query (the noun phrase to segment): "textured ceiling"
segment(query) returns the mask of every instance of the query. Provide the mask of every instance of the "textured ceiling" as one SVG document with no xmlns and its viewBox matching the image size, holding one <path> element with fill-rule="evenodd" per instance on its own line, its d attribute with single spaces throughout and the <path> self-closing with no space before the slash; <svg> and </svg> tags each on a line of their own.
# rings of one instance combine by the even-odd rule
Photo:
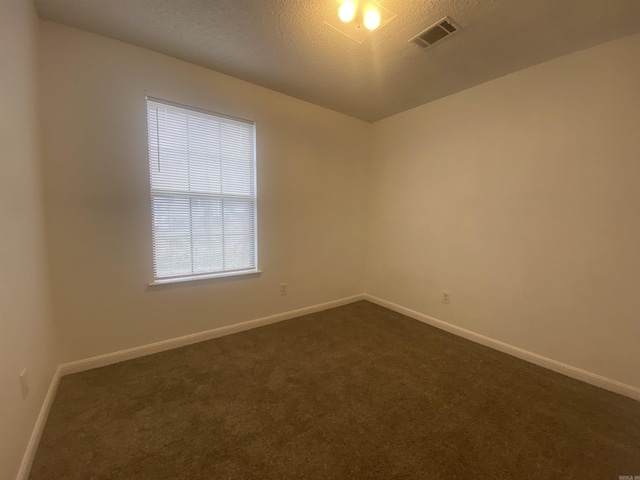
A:
<svg viewBox="0 0 640 480">
<path fill-rule="evenodd" d="M 323 18 L 336 12 L 337 0 L 34 0 L 41 18 L 83 29 L 183 59 L 367 121 L 374 121 L 537 63 L 612 39 L 640 31 L 640 0 L 378 0 L 380 4 L 396 13 L 397 17 L 360 45 L 323 23 Z M 426 51 L 406 41 L 448 14 L 463 28 L 459 33 Z"/>
</svg>

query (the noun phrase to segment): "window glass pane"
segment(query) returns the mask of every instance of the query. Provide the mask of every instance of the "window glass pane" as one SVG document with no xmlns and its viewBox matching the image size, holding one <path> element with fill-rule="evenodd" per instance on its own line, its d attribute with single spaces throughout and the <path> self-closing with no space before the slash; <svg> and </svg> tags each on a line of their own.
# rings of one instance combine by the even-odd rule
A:
<svg viewBox="0 0 640 480">
<path fill-rule="evenodd" d="M 230 270 L 248 268 L 252 266 L 252 241 L 250 236 L 246 235 L 230 235 L 225 237 L 225 241 L 224 245 L 225 251 L 225 259 L 226 263 L 225 267 Z"/>
</svg>

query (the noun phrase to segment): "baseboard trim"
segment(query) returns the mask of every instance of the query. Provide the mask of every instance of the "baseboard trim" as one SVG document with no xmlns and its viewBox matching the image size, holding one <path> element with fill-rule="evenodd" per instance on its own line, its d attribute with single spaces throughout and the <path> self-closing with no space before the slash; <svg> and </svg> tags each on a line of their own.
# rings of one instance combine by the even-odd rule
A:
<svg viewBox="0 0 640 480">
<path fill-rule="evenodd" d="M 59 365 L 61 376 L 80 372 L 113 364 L 132 359 L 193 344 L 270 324 L 348 304 L 364 299 L 364 295 L 360 294 L 336 300 L 298 309 L 231 325 L 144 345 Z"/>
<path fill-rule="evenodd" d="M 49 413 L 54 398 L 58 387 L 61 374 L 61 368 L 57 367 L 42 405 L 28 443 L 17 475 L 16 480 L 27 480 L 29 476 L 31 468 Z"/>
<path fill-rule="evenodd" d="M 640 401 L 640 389 L 617 381 L 534 353 L 474 332 L 454 325 L 430 316 L 371 295 L 365 294 L 364 299 L 371 302 L 445 331 L 529 362 L 578 380 L 631 398 Z"/>
</svg>

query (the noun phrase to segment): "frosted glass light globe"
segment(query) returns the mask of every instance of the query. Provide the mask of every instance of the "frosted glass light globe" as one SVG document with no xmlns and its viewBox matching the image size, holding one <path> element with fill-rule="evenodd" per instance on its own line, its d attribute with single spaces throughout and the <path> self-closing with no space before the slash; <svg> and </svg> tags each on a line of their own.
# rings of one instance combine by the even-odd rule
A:
<svg viewBox="0 0 640 480">
<path fill-rule="evenodd" d="M 365 13 L 364 18 L 364 25 L 368 30 L 373 31 L 379 27 L 381 21 L 381 17 L 378 11 L 370 7 Z"/>
<path fill-rule="evenodd" d="M 354 2 L 347 0 L 339 7 L 338 13 L 340 20 L 346 23 L 351 22 L 355 18 L 356 12 L 356 6 Z"/>
</svg>

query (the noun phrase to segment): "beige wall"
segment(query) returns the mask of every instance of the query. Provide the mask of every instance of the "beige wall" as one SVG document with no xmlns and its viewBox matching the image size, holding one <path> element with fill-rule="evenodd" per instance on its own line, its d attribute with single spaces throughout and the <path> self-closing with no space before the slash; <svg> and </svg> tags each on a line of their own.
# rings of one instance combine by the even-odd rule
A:
<svg viewBox="0 0 640 480">
<path fill-rule="evenodd" d="M 367 293 L 552 359 L 640 387 L 640 361 L 637 353 L 640 339 L 640 64 L 640 35 L 635 35 L 536 66 L 381 121 L 374 125 L 366 285 Z M 441 290 L 452 292 L 450 306 L 440 303 Z"/>
<path fill-rule="evenodd" d="M 41 84 L 46 200 L 55 310 L 62 340 L 63 361 L 71 361 L 346 297 L 362 292 L 365 172 L 370 124 L 160 54 L 45 21 L 41 26 Z M 145 94 L 257 121 L 258 216 L 260 277 L 243 277 L 162 287 L 146 287 L 153 277 L 147 148 Z M 289 296 L 279 296 L 279 283 L 289 284 Z"/>
<path fill-rule="evenodd" d="M 22 0 L 7 0 L 0 2 L 0 304 L 0 477 L 10 479 L 15 477 L 31 433 L 54 371 L 54 338 L 51 322 L 44 238 L 43 205 L 41 195 L 36 84 L 36 53 L 38 20 L 30 3 Z M 26 399 L 22 399 L 18 375 L 26 367 L 31 390 Z"/>
</svg>

